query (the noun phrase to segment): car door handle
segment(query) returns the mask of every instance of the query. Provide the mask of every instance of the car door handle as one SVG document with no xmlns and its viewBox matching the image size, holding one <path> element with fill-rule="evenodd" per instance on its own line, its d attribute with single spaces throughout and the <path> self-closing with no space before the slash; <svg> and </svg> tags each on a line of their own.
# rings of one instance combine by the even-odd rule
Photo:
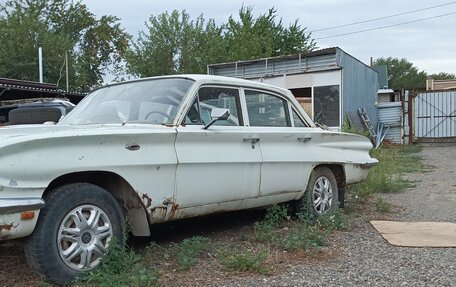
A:
<svg viewBox="0 0 456 287">
<path fill-rule="evenodd" d="M 246 142 L 250 142 L 251 144 L 252 149 L 255 149 L 255 144 L 259 142 L 261 140 L 258 138 L 244 138 L 243 141 Z"/>
<path fill-rule="evenodd" d="M 250 143 L 254 144 L 260 141 L 260 139 L 258 138 L 244 138 L 243 141 L 246 142 L 252 142 Z"/>
<path fill-rule="evenodd" d="M 135 151 L 140 149 L 140 145 L 138 144 L 128 144 L 124 147 L 127 149 L 131 151 Z"/>
<path fill-rule="evenodd" d="M 309 136 L 305 136 L 307 137 L 298 137 L 298 138 L 297 140 L 301 143 L 306 143 L 310 141 L 311 139 L 311 137 Z"/>
</svg>

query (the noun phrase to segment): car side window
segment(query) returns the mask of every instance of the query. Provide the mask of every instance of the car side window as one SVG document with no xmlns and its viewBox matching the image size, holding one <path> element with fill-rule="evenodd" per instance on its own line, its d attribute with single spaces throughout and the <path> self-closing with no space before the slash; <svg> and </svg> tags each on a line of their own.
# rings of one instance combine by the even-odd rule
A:
<svg viewBox="0 0 456 287">
<path fill-rule="evenodd" d="M 258 91 L 246 90 L 245 93 L 246 102 L 250 125 L 251 126 L 280 127 L 290 127 L 291 123 L 288 110 L 288 106 L 287 101 L 277 96 L 269 94 L 264 92 Z"/>
<path fill-rule="evenodd" d="M 293 109 L 292 108 L 293 117 L 294 127 L 308 127 L 308 125 L 298 116 L 297 112 Z"/>
<path fill-rule="evenodd" d="M 230 116 L 228 120 L 214 122 L 214 125 L 231 126 L 242 125 L 240 107 L 239 90 L 237 89 L 221 87 L 202 87 L 198 92 L 198 94 L 194 102 L 187 113 L 184 122 L 187 125 L 203 125 L 208 124 L 211 120 L 211 112 L 213 108 L 221 108 L 230 110 Z"/>
</svg>

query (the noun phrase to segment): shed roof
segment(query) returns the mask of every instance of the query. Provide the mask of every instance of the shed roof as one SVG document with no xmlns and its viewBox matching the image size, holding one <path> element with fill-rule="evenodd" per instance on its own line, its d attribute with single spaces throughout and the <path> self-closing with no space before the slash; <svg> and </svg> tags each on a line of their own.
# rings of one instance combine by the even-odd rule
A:
<svg viewBox="0 0 456 287">
<path fill-rule="evenodd" d="M 78 103 L 85 95 L 85 93 L 75 92 L 68 92 L 61 89 L 55 84 L 44 83 L 22 80 L 4 78 L 0 78 L 0 102 L 5 101 L 39 98 L 48 97 L 63 98 L 67 98 L 74 103 Z"/>
</svg>

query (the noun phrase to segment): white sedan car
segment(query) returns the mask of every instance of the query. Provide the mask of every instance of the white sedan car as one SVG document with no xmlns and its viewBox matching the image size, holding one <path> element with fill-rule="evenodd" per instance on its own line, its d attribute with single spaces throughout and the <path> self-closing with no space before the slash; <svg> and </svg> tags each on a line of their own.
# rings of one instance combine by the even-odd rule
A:
<svg viewBox="0 0 456 287">
<path fill-rule="evenodd" d="M 149 225 L 155 223 L 219 212 L 260 207 L 285 202 L 294 202 L 298 208 L 308 201 L 315 214 L 323 214 L 335 208 L 342 199 L 345 185 L 362 181 L 366 176 L 369 168 L 378 162 L 368 155 L 372 146 L 367 138 L 352 134 L 333 132 L 316 127 L 289 91 L 281 88 L 245 80 L 205 75 L 180 75 L 137 80 L 105 86 L 94 91 L 56 125 L 0 127 L 0 240 L 26 237 L 25 253 L 31 266 L 51 282 L 66 284 L 82 273 L 98 267 L 113 237 L 122 238 L 124 234 L 123 222 L 127 217 L 132 233 L 137 236 L 150 235 Z"/>
</svg>

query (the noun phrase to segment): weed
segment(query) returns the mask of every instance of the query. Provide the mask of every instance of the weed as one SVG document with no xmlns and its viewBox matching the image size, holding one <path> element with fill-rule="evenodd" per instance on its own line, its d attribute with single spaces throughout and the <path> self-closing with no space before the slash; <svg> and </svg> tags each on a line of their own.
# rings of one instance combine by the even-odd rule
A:
<svg viewBox="0 0 456 287">
<path fill-rule="evenodd" d="M 201 253 L 208 250 L 209 246 L 209 241 L 206 237 L 196 236 L 194 237 L 183 240 L 180 244 L 174 244 L 171 248 L 174 255 L 180 267 L 184 270 L 188 270 L 196 264 Z"/>
<path fill-rule="evenodd" d="M 94 271 L 89 273 L 83 278 L 79 280 L 78 284 L 85 286 L 147 286 L 156 286 L 158 277 L 157 271 L 146 268 L 141 261 L 142 257 L 134 252 L 133 250 L 127 248 L 126 243 L 120 243 L 114 239 L 110 243 L 109 252 L 103 259 L 101 266 Z"/>
<path fill-rule="evenodd" d="M 375 205 L 377 211 L 380 212 L 389 212 L 391 209 L 391 205 L 387 202 L 381 197 L 377 197 L 377 199 Z"/>
<path fill-rule="evenodd" d="M 275 205 L 268 209 L 264 219 L 262 222 L 265 226 L 266 225 L 273 227 L 278 227 L 282 224 L 289 219 L 288 213 L 288 209 L 286 205 Z"/>
<path fill-rule="evenodd" d="M 301 250 L 306 251 L 312 248 L 318 248 L 325 245 L 326 240 L 327 232 L 321 229 L 316 225 L 312 225 L 305 221 L 302 221 L 295 226 L 287 236 L 281 238 L 281 240 L 277 243 L 282 246 L 287 250 Z"/>
<path fill-rule="evenodd" d="M 421 150 L 421 146 L 417 145 L 412 145 L 408 146 L 404 146 L 391 148 L 386 148 L 371 150 L 371 156 L 376 158 L 379 160 L 379 164 L 371 169 L 366 179 L 361 183 L 347 187 L 349 190 L 353 192 L 357 201 L 362 202 L 373 193 L 377 192 L 386 193 L 400 192 L 407 187 L 413 186 L 412 183 L 403 178 L 403 173 L 417 172 L 425 170 L 424 169 L 422 158 L 415 154 Z"/>
<path fill-rule="evenodd" d="M 350 226 L 348 217 L 339 209 L 335 209 L 335 210 L 322 215 L 317 218 L 317 224 L 321 229 L 330 231 L 337 230 L 347 230 Z"/>
<path fill-rule="evenodd" d="M 275 236 L 275 230 L 285 222 L 291 218 L 288 215 L 288 208 L 283 205 L 275 205 L 267 210 L 265 217 L 262 221 L 255 223 L 254 228 L 254 235 L 257 240 L 262 241 L 271 241 Z"/>
<path fill-rule="evenodd" d="M 248 250 L 242 249 L 226 248 L 228 249 L 223 249 L 217 253 L 217 259 L 222 265 L 231 270 L 242 272 L 247 272 L 247 271 L 260 273 L 265 274 L 269 273 L 269 269 L 265 265 L 265 260 L 267 259 L 269 252 L 266 250 L 262 250 L 261 252 L 257 253 Z"/>
<path fill-rule="evenodd" d="M 347 117 L 344 120 L 342 127 L 342 132 L 350 133 L 355 134 L 361 135 L 367 137 L 369 137 L 369 133 L 368 131 L 364 129 L 360 129 L 356 127 L 350 125 L 350 123 Z"/>
</svg>

